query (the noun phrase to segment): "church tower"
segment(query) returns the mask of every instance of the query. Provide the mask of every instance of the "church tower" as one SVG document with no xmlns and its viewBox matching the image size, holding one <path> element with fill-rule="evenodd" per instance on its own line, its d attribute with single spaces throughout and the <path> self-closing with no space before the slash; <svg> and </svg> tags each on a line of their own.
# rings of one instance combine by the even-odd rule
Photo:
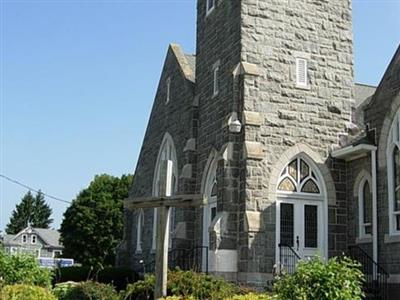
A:
<svg viewBox="0 0 400 300">
<path fill-rule="evenodd" d="M 329 158 L 329 152 L 340 144 L 351 121 L 351 108 L 353 104 L 353 58 L 351 0 L 316 1 L 306 0 L 198 0 L 196 71 L 196 95 L 199 107 L 197 146 L 197 189 L 215 201 L 197 214 L 204 231 L 195 235 L 210 247 L 209 259 L 212 271 L 246 282 L 268 280 L 279 259 L 279 244 L 288 243 L 306 256 L 318 253 L 326 258 L 345 250 L 346 230 L 346 191 L 341 178 L 340 167 Z M 295 198 L 286 197 L 290 192 Z M 211 195 L 215 183 L 214 196 Z"/>
</svg>

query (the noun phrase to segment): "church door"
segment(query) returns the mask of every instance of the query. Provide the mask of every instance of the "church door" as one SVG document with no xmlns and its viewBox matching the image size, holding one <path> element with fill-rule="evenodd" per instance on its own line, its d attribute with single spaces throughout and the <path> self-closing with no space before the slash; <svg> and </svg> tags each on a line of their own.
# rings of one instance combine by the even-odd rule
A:
<svg viewBox="0 0 400 300">
<path fill-rule="evenodd" d="M 282 172 L 278 183 L 277 192 L 277 212 L 276 216 L 277 226 L 276 234 L 277 254 L 277 261 L 283 264 L 285 263 L 280 255 L 284 247 L 291 247 L 298 255 L 302 259 L 310 258 L 318 255 L 326 258 L 327 244 L 326 231 L 327 233 L 326 202 L 324 190 L 323 180 L 314 164 L 305 157 L 300 156 L 294 159 L 286 166 Z"/>
<path fill-rule="evenodd" d="M 322 221 L 322 204 L 317 201 L 310 201 L 295 199 L 286 199 L 279 203 L 280 207 L 280 220 L 279 224 L 280 228 L 280 234 L 278 244 L 288 245 L 289 246 L 296 251 L 301 258 L 309 258 L 317 255 L 324 256 L 322 233 L 323 226 Z"/>
</svg>

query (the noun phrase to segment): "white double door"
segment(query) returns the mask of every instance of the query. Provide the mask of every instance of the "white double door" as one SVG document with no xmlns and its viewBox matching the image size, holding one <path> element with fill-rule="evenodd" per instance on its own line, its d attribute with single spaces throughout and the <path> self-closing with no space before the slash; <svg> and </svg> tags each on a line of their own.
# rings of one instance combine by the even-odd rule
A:
<svg viewBox="0 0 400 300">
<path fill-rule="evenodd" d="M 287 199 L 278 201 L 277 225 L 279 226 L 277 237 L 277 245 L 289 246 L 303 259 L 310 258 L 318 255 L 321 257 L 325 257 L 326 246 L 324 216 L 322 201 L 309 201 L 301 199 Z"/>
</svg>

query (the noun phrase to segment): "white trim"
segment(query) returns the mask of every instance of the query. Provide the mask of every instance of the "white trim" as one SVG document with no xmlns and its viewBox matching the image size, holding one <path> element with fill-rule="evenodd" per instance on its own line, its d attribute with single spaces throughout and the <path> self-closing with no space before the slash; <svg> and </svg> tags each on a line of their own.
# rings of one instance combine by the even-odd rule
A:
<svg viewBox="0 0 400 300">
<path fill-rule="evenodd" d="M 318 238 L 321 240 L 322 255 L 324 259 L 328 259 L 328 203 L 326 185 L 321 172 L 314 161 L 302 153 L 300 153 L 289 159 L 287 164 L 285 164 L 285 168 L 295 159 L 303 159 L 308 165 L 310 169 L 310 172 L 313 171 L 316 177 L 320 191 L 320 194 L 298 193 L 285 193 L 277 189 L 281 179 L 281 176 L 276 183 L 276 224 L 275 228 L 276 240 L 276 262 L 279 266 L 279 254 L 280 232 L 280 203 L 294 203 L 293 200 L 300 200 L 304 204 L 318 205 L 320 207 L 319 226 L 322 226 L 322 230 L 319 230 Z M 284 171 L 281 169 L 280 174 Z"/>
<path fill-rule="evenodd" d="M 308 87 L 308 63 L 307 59 L 298 57 L 296 57 L 296 86 L 301 87 Z"/>
<path fill-rule="evenodd" d="M 28 238 L 27 234 L 22 234 L 21 239 L 22 243 L 25 244 L 28 242 Z M 25 237 L 25 242 L 24 240 Z"/>
<path fill-rule="evenodd" d="M 206 16 L 207 16 L 214 10 L 216 5 L 215 0 L 212 1 L 212 5 L 210 8 L 209 4 L 209 0 L 206 0 Z"/>
<path fill-rule="evenodd" d="M 368 186 L 371 193 L 371 201 L 373 202 L 373 194 L 372 189 L 373 189 L 371 181 L 372 181 L 371 176 L 367 177 L 365 174 L 364 176 L 361 180 L 358 185 L 358 226 L 359 230 L 358 235 L 359 240 L 361 240 L 371 238 L 371 234 L 367 234 L 365 230 L 367 226 L 371 226 L 371 232 L 373 231 L 373 227 L 371 223 L 365 223 L 364 216 L 364 202 L 365 196 L 364 191 L 364 187 L 368 182 Z M 373 218 L 372 214 L 374 213 L 372 211 L 371 213 L 371 217 Z M 370 204 L 372 204 L 373 207 L 373 203 Z"/>
<path fill-rule="evenodd" d="M 37 244 L 37 235 L 36 234 L 32 234 L 31 237 L 31 244 Z"/>
<path fill-rule="evenodd" d="M 219 65 L 217 65 L 213 67 L 213 97 L 217 96 L 219 92 Z"/>
<path fill-rule="evenodd" d="M 400 135 L 399 137 L 400 129 L 400 109 L 396 114 L 392 123 L 388 136 L 386 154 L 387 158 L 388 192 L 388 202 L 389 224 L 389 236 L 393 236 L 400 235 L 400 230 L 397 230 L 396 218 L 394 217 L 400 213 L 400 211 L 395 211 L 395 196 L 394 192 L 395 186 L 394 170 L 393 166 L 394 164 L 393 157 L 393 153 L 396 147 L 400 150 Z"/>
<path fill-rule="evenodd" d="M 166 81 L 166 104 L 168 104 L 170 100 L 170 91 L 171 83 L 171 79 L 169 76 Z"/>
<path fill-rule="evenodd" d="M 137 216 L 137 226 L 136 245 L 136 253 L 141 253 L 142 251 L 142 235 L 144 218 L 144 214 L 143 209 L 140 209 Z"/>
<path fill-rule="evenodd" d="M 371 168 L 372 178 L 372 213 L 373 211 L 372 220 L 372 229 L 373 249 L 373 258 L 375 262 L 378 262 L 378 237 L 377 216 L 377 176 L 376 155 L 376 150 L 372 150 L 371 153 L 371 158 L 372 164 Z M 376 268 L 376 264 L 374 268 L 374 273 L 378 272 L 377 271 Z"/>
<path fill-rule="evenodd" d="M 160 193 L 158 184 L 160 179 L 161 173 L 160 174 L 162 162 L 167 160 L 172 162 L 172 175 L 175 176 L 175 185 L 170 193 L 175 193 L 178 188 L 178 180 L 179 176 L 178 167 L 178 163 L 175 145 L 171 135 L 167 131 L 164 135 L 163 140 L 160 147 L 157 159 L 155 166 L 155 170 L 153 180 L 153 184 L 152 193 L 154 197 L 160 196 Z M 152 251 L 156 250 L 156 239 L 157 217 L 157 208 L 154 208 L 153 223 L 152 246 Z"/>
<path fill-rule="evenodd" d="M 372 151 L 377 149 L 377 147 L 373 145 L 367 144 L 360 144 L 355 146 L 351 145 L 344 148 L 339 149 L 335 150 L 330 155 L 334 158 L 343 159 L 347 161 L 349 161 L 362 157 L 361 155 L 365 156 L 368 152 Z"/>
<path fill-rule="evenodd" d="M 215 181 L 218 164 L 218 155 L 216 151 L 212 151 L 209 157 L 203 174 L 202 185 L 202 191 L 208 200 L 206 205 L 203 208 L 203 220 L 202 225 L 203 229 L 202 240 L 202 246 L 205 247 L 209 247 L 209 233 L 211 222 L 209 222 L 210 218 L 211 209 L 217 207 L 217 197 L 211 197 L 212 189 Z M 203 248 L 202 255 L 202 270 L 205 271 L 206 267 L 207 249 Z M 210 261 L 210 255 L 208 255 L 209 263 Z"/>
</svg>

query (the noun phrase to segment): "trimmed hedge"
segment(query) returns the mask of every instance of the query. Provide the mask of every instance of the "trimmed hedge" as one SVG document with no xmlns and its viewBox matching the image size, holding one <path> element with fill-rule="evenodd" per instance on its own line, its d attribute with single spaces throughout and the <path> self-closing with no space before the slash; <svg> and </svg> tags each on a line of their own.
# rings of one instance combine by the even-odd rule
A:
<svg viewBox="0 0 400 300">
<path fill-rule="evenodd" d="M 139 276 L 132 270 L 128 268 L 109 267 L 97 272 L 93 269 L 89 267 L 66 267 L 57 269 L 56 273 L 56 277 L 53 284 L 65 282 L 83 282 L 89 280 L 93 280 L 98 282 L 107 284 L 111 284 L 115 287 L 117 291 L 125 290 L 127 285 L 136 282 Z"/>
<path fill-rule="evenodd" d="M 9 285 L 4 287 L 0 292 L 0 299 L 3 300 L 58 300 L 51 293 L 51 292 L 41 287 L 22 284 L 17 284 L 15 285 Z"/>
</svg>

